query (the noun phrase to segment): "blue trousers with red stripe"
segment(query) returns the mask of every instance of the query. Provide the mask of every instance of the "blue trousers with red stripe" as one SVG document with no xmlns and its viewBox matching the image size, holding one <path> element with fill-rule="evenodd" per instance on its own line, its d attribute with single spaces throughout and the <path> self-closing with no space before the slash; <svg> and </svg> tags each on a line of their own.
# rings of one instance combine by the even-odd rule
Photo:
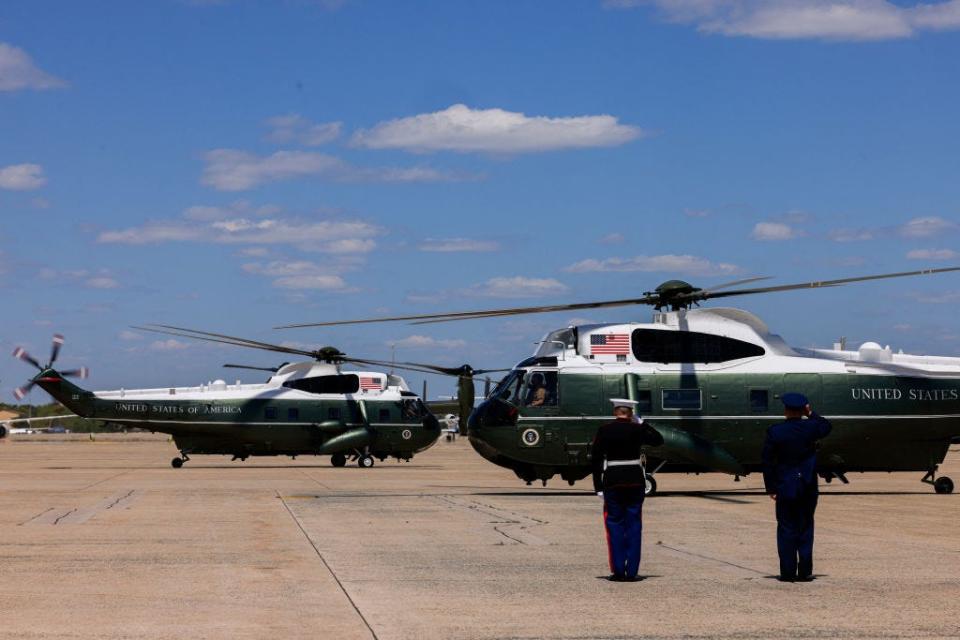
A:
<svg viewBox="0 0 960 640">
<path fill-rule="evenodd" d="M 641 558 L 642 510 L 644 498 L 643 487 L 638 488 L 614 489 L 604 489 L 604 521 L 607 538 L 610 569 L 613 574 L 619 577 L 633 578 L 637 575 Z"/>
</svg>

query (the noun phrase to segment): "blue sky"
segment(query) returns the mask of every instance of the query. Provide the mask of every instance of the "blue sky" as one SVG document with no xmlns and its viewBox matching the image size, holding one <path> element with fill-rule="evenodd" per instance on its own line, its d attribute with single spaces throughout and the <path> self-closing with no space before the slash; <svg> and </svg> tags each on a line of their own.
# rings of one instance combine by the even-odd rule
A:
<svg viewBox="0 0 960 640">
<path fill-rule="evenodd" d="M 506 367 L 527 355 L 543 332 L 579 320 L 647 320 L 647 308 L 412 327 L 404 325 L 276 332 L 273 325 L 315 320 L 629 297 L 678 276 L 703 286 L 758 275 L 773 276 L 772 284 L 960 264 L 960 160 L 957 156 L 960 41 L 960 2 L 685 0 L 585 0 L 574 2 L 391 2 L 368 0 L 61 2 L 7 0 L 0 9 L 0 351 L 23 345 L 43 359 L 54 330 L 67 335 L 61 365 L 89 365 L 93 389 L 192 384 L 222 376 L 221 363 L 277 364 L 274 355 L 137 334 L 128 325 L 161 322 L 301 345 L 333 344 L 357 356 L 401 359 Z M 728 301 L 758 314 L 793 344 L 827 346 L 841 335 L 923 353 L 960 354 L 960 276 L 949 275 Z M 31 370 L 11 358 L 0 358 L 0 394 L 6 401 Z M 430 394 L 451 392 L 452 383 L 434 378 Z"/>
</svg>

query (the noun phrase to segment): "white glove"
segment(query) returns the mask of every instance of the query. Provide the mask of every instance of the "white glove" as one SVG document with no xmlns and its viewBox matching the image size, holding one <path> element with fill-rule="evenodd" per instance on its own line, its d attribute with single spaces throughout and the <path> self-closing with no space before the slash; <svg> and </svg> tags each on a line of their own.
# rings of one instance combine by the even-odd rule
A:
<svg viewBox="0 0 960 640">
<path fill-rule="evenodd" d="M 596 494 L 599 497 L 603 498 L 604 495 L 602 491 L 596 492 Z"/>
</svg>

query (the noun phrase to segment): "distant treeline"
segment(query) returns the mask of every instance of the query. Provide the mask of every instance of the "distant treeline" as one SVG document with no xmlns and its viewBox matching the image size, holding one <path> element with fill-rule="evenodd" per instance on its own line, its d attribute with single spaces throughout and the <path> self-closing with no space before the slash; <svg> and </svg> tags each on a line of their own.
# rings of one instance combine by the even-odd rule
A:
<svg viewBox="0 0 960 640">
<path fill-rule="evenodd" d="M 74 417 L 40 422 L 30 425 L 39 428 L 45 428 L 57 425 L 62 426 L 73 432 L 118 432 L 124 429 L 118 425 L 106 423 L 98 420 L 88 420 Z M 0 411 L 10 411 L 19 413 L 21 418 L 52 416 L 73 413 L 57 401 L 43 405 L 11 405 L 0 402 Z M 16 426 L 23 427 L 27 425 L 21 424 Z"/>
</svg>

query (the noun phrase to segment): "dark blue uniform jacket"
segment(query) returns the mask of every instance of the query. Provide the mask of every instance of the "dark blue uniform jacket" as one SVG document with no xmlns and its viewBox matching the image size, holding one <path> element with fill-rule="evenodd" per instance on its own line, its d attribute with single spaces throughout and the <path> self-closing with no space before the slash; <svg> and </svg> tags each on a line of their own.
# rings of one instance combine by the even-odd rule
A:
<svg viewBox="0 0 960 640">
<path fill-rule="evenodd" d="M 833 428 L 829 421 L 813 412 L 807 419 L 793 418 L 769 427 L 762 454 L 763 473 L 766 492 L 787 499 L 797 498 L 817 488 L 816 467 L 816 449 L 817 441 L 827 436 Z"/>
<path fill-rule="evenodd" d="M 593 477 L 595 491 L 599 492 L 611 488 L 643 487 L 646 483 L 641 465 L 617 466 L 610 467 L 604 471 L 604 460 L 635 460 L 640 458 L 642 445 L 659 446 L 663 444 L 663 436 L 651 426 L 618 419 L 608 423 L 600 427 L 594 440 L 592 450 Z"/>
</svg>

